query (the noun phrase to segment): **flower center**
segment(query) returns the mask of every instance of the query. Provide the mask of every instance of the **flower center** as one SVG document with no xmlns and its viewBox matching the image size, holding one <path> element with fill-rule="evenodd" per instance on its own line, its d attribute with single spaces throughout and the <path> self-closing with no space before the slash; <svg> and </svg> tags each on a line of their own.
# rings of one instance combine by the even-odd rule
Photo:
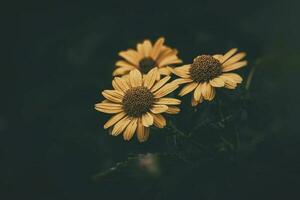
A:
<svg viewBox="0 0 300 200">
<path fill-rule="evenodd" d="M 152 68 L 156 66 L 156 63 L 153 59 L 149 57 L 144 57 L 146 58 L 141 59 L 139 63 L 139 67 L 140 71 L 144 74 L 148 73 Z"/>
<path fill-rule="evenodd" d="M 145 87 L 141 86 L 137 86 L 139 87 L 134 87 L 127 90 L 123 98 L 123 108 L 126 113 L 131 117 L 140 117 L 144 114 L 149 111 L 150 107 L 151 108 L 154 101 L 154 96 L 150 91 L 150 90 Z"/>
<path fill-rule="evenodd" d="M 194 61 L 191 66 L 190 71 L 191 78 L 196 82 L 200 83 L 209 81 L 210 80 L 217 77 L 222 74 L 222 72 L 221 63 L 216 59 L 209 55 L 201 55 L 194 59 Z"/>
</svg>

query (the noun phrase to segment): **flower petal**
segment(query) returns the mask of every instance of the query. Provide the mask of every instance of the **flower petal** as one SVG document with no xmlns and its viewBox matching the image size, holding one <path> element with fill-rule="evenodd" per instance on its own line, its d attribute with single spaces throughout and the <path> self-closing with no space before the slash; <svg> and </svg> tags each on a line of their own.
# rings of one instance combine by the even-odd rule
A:
<svg viewBox="0 0 300 200">
<path fill-rule="evenodd" d="M 131 71 L 129 75 L 129 77 L 130 83 L 132 87 L 142 86 L 142 75 L 139 70 L 135 69 Z"/>
<path fill-rule="evenodd" d="M 199 84 L 195 82 L 191 82 L 193 83 L 190 83 L 186 85 L 183 87 L 178 95 L 181 96 L 183 96 L 189 93 L 195 89 L 198 85 Z"/>
<path fill-rule="evenodd" d="M 241 52 L 237 54 L 228 59 L 225 63 L 222 64 L 225 66 L 227 66 L 235 63 L 239 61 L 245 57 L 246 55 L 246 53 L 245 52 Z"/>
<path fill-rule="evenodd" d="M 205 100 L 209 100 L 210 101 L 214 98 L 215 94 L 215 89 L 209 84 L 205 82 L 205 83 L 202 84 L 201 88 L 202 94 Z"/>
<path fill-rule="evenodd" d="M 124 68 L 130 70 L 136 68 L 136 66 L 127 62 L 123 60 L 120 60 L 116 62 L 115 65 L 116 66 Z"/>
<path fill-rule="evenodd" d="M 169 65 L 174 64 L 178 64 L 182 63 L 182 60 L 178 59 L 179 58 L 175 55 L 171 55 L 169 56 L 168 56 L 163 59 L 159 62 L 158 61 L 158 66 L 160 67 Z"/>
<path fill-rule="evenodd" d="M 123 131 L 131 121 L 133 119 L 127 116 L 125 117 L 115 124 L 111 132 L 111 135 L 116 136 L 123 132 Z"/>
<path fill-rule="evenodd" d="M 166 105 L 153 105 L 151 109 L 150 107 L 150 111 L 155 114 L 162 113 L 166 111 L 167 109 L 168 111 L 168 106 Z"/>
<path fill-rule="evenodd" d="M 148 139 L 149 135 L 149 128 L 143 126 L 142 121 L 141 119 L 138 120 L 137 133 L 137 137 L 140 142 L 144 142 Z"/>
<path fill-rule="evenodd" d="M 173 83 L 169 83 L 165 85 L 155 92 L 154 93 L 154 98 L 160 98 L 167 95 L 175 90 L 180 86 L 178 85 Z"/>
<path fill-rule="evenodd" d="M 221 58 L 220 59 L 219 61 L 222 63 L 224 63 L 226 61 L 233 55 L 237 52 L 237 48 L 234 48 L 230 50 Z"/>
<path fill-rule="evenodd" d="M 145 75 L 144 84 L 145 87 L 149 89 L 153 86 L 156 80 L 157 74 L 159 73 L 157 68 L 154 68 L 148 72 L 149 73 Z"/>
<path fill-rule="evenodd" d="M 130 69 L 122 67 L 120 67 L 116 68 L 113 72 L 113 76 L 118 76 L 126 74 L 130 71 Z"/>
<path fill-rule="evenodd" d="M 154 125 L 158 128 L 164 128 L 166 125 L 166 119 L 162 116 L 164 115 L 158 114 L 153 114 L 154 121 Z"/>
<path fill-rule="evenodd" d="M 169 76 L 167 76 L 157 82 L 151 89 L 151 92 L 154 92 L 159 89 L 167 82 L 168 82 L 168 80 L 172 77 Z"/>
<path fill-rule="evenodd" d="M 181 100 L 174 98 L 159 98 L 156 102 L 155 100 L 155 104 L 171 105 L 179 105 L 181 102 Z"/>
<path fill-rule="evenodd" d="M 155 60 L 156 60 L 158 56 L 160 51 L 161 51 L 161 47 L 162 47 L 165 40 L 162 36 L 161 38 L 160 38 L 156 41 L 154 45 L 150 56 Z"/>
<path fill-rule="evenodd" d="M 119 56 L 123 57 L 124 59 L 133 64 L 136 66 L 138 66 L 139 62 L 142 57 L 141 56 L 137 51 L 130 49 L 126 51 L 123 51 L 119 52 Z"/>
<path fill-rule="evenodd" d="M 110 118 L 104 125 L 104 129 L 106 129 L 112 126 L 124 117 L 126 114 L 125 112 L 121 112 L 117 114 Z"/>
<path fill-rule="evenodd" d="M 131 121 L 126 128 L 123 134 L 123 136 L 124 140 L 128 140 L 127 141 L 131 139 L 133 136 L 137 128 L 137 124 L 138 118 L 135 118 L 131 120 Z"/>
<path fill-rule="evenodd" d="M 142 122 L 145 127 L 148 127 L 152 125 L 153 123 L 153 116 L 148 112 L 142 115 Z"/>
<path fill-rule="evenodd" d="M 186 83 L 194 82 L 192 81 L 194 80 L 187 78 L 177 78 L 179 79 L 175 79 L 175 80 L 171 82 L 174 83 L 175 83 L 179 85 Z"/>
<path fill-rule="evenodd" d="M 238 69 L 247 65 L 247 61 L 242 61 L 229 65 L 223 66 L 223 70 L 221 71 L 226 72 L 231 71 L 237 69 Z"/>
<path fill-rule="evenodd" d="M 103 96 L 107 99 L 113 102 L 120 103 L 121 103 L 124 95 L 124 93 L 120 91 L 116 90 L 104 90 L 102 93 Z"/>
<path fill-rule="evenodd" d="M 152 45 L 150 41 L 149 40 L 145 40 L 143 43 L 144 51 L 144 55 L 145 57 L 149 57 L 152 50 Z"/>
<path fill-rule="evenodd" d="M 225 83 L 223 79 L 219 77 L 217 77 L 209 81 L 210 85 L 214 87 L 224 87 Z"/>
<path fill-rule="evenodd" d="M 198 102 L 199 100 L 200 102 L 201 95 L 202 97 L 201 90 L 201 85 L 202 85 L 200 82 L 194 91 L 194 95 L 193 95 L 195 100 Z"/>
<path fill-rule="evenodd" d="M 113 113 L 118 113 L 122 111 L 123 111 L 122 105 L 121 104 L 111 103 L 98 103 L 95 105 L 95 109 L 101 112 L 112 114 Z"/>
<path fill-rule="evenodd" d="M 178 76 L 182 78 L 190 78 L 190 72 L 189 72 L 191 65 L 185 65 L 181 67 L 177 67 L 173 69 L 173 73 Z"/>
<path fill-rule="evenodd" d="M 117 77 L 115 77 L 112 83 L 113 87 L 118 90 L 124 92 L 130 88 L 129 85 L 128 85 L 126 80 L 122 77 L 123 78 Z"/>
<path fill-rule="evenodd" d="M 168 106 L 168 111 L 167 109 L 166 113 L 171 114 L 176 114 L 180 112 L 180 108 L 179 108 L 175 106 Z"/>
</svg>

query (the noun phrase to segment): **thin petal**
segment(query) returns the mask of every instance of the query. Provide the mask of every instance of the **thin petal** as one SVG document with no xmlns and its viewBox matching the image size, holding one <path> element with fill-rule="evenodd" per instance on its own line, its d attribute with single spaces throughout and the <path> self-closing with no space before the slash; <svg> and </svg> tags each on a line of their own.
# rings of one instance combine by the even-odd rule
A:
<svg viewBox="0 0 300 200">
<path fill-rule="evenodd" d="M 242 52 L 241 52 L 237 54 L 228 59 L 225 63 L 222 64 L 225 66 L 227 66 L 235 63 L 239 61 L 245 57 L 246 55 L 246 53 Z"/>
<path fill-rule="evenodd" d="M 242 61 L 229 65 L 223 66 L 223 70 L 221 71 L 226 72 L 231 71 L 237 69 L 238 69 L 247 65 L 247 61 Z"/>
<path fill-rule="evenodd" d="M 194 82 L 193 81 L 193 80 L 188 78 L 179 78 L 171 82 L 174 83 L 175 83 L 179 85 L 186 83 Z"/>
<path fill-rule="evenodd" d="M 217 77 L 209 81 L 210 85 L 214 87 L 224 87 L 225 83 L 223 79 L 219 77 Z"/>
<path fill-rule="evenodd" d="M 123 134 L 123 136 L 124 140 L 128 140 L 127 141 L 131 139 L 133 136 L 137 128 L 137 124 L 138 118 L 135 118 L 131 120 L 131 121 L 126 128 Z"/>
<path fill-rule="evenodd" d="M 123 131 L 128 125 L 131 121 L 132 119 L 129 117 L 127 116 L 125 117 L 115 124 L 112 130 L 111 135 L 116 136 L 123 132 Z"/>
<path fill-rule="evenodd" d="M 171 77 L 169 76 L 167 76 L 157 82 L 151 89 L 151 92 L 154 92 L 161 88 L 164 84 L 165 86 L 166 81 L 167 83 L 168 81 Z"/>
<path fill-rule="evenodd" d="M 137 45 L 137 50 L 139 54 L 143 57 L 145 57 L 144 51 L 144 47 L 143 44 L 139 43 Z"/>
<path fill-rule="evenodd" d="M 112 126 L 124 117 L 126 114 L 125 112 L 121 112 L 117 114 L 110 118 L 104 125 L 104 129 L 106 129 Z"/>
<path fill-rule="evenodd" d="M 120 103 L 121 103 L 124 95 L 124 93 L 117 90 L 104 90 L 102 93 L 103 96 L 107 99 L 113 102 Z"/>
<path fill-rule="evenodd" d="M 148 72 L 149 73 L 145 75 L 144 84 L 145 87 L 149 89 L 153 86 L 156 80 L 157 74 L 159 73 L 157 68 L 154 68 Z"/>
<path fill-rule="evenodd" d="M 155 114 L 162 113 L 166 111 L 167 109 L 168 111 L 168 106 L 166 105 L 153 105 L 151 109 L 150 107 L 150 111 Z"/>
<path fill-rule="evenodd" d="M 224 63 L 226 61 L 233 55 L 237 52 L 237 48 L 234 48 L 230 50 L 221 58 L 220 59 L 219 61 L 222 63 Z"/>
<path fill-rule="evenodd" d="M 149 128 L 143 126 L 142 121 L 141 119 L 138 120 L 137 133 L 137 137 L 140 142 L 144 142 L 148 139 L 149 135 Z"/>
<path fill-rule="evenodd" d="M 165 67 L 159 68 L 159 73 L 163 75 L 170 75 L 172 72 L 172 68 L 167 66 L 168 67 Z"/>
<path fill-rule="evenodd" d="M 180 112 L 180 108 L 179 108 L 175 106 L 168 106 L 168 111 L 167 109 L 166 113 L 171 114 L 176 114 Z"/>
<path fill-rule="evenodd" d="M 148 127 L 152 125 L 153 123 L 153 116 L 148 112 L 143 115 L 142 116 L 142 122 L 145 127 Z"/>
<path fill-rule="evenodd" d="M 154 125 L 159 128 L 164 128 L 166 125 L 166 119 L 162 116 L 164 115 L 158 114 L 153 114 L 154 121 Z"/>
<path fill-rule="evenodd" d="M 149 40 L 145 40 L 143 43 L 144 51 L 144 55 L 145 57 L 149 57 L 152 50 L 152 45 L 150 41 Z"/>
<path fill-rule="evenodd" d="M 239 75 L 235 73 L 224 73 L 223 72 L 222 77 L 226 77 L 236 82 L 237 83 L 241 83 L 243 80 L 243 78 Z"/>
<path fill-rule="evenodd" d="M 186 85 L 183 87 L 178 95 L 181 96 L 183 96 L 189 93 L 195 89 L 198 85 L 199 84 L 195 82 L 191 82 L 193 83 L 190 83 Z"/>
<path fill-rule="evenodd" d="M 181 100 L 174 98 L 160 98 L 154 103 L 156 104 L 171 105 L 179 105 L 181 102 Z"/>
<path fill-rule="evenodd" d="M 190 65 L 185 65 L 181 67 L 174 68 L 172 72 L 176 75 L 182 78 L 190 78 L 190 74 L 189 69 L 190 71 Z"/>
<path fill-rule="evenodd" d="M 173 64 L 178 64 L 182 63 L 182 60 L 178 59 L 179 58 L 175 55 L 170 55 L 172 56 L 168 56 L 163 59 L 159 62 L 158 61 L 158 66 L 161 67 L 161 66 L 165 66 Z"/>
<path fill-rule="evenodd" d="M 194 95 L 193 95 L 195 100 L 198 102 L 198 100 L 199 102 L 202 95 L 201 92 L 201 84 L 200 82 L 194 91 Z"/>
<path fill-rule="evenodd" d="M 130 83 L 132 87 L 142 86 L 142 75 L 139 70 L 135 69 L 136 70 L 132 70 L 129 75 L 129 77 Z"/>
<path fill-rule="evenodd" d="M 173 83 L 169 83 L 167 84 L 155 92 L 154 93 L 154 97 L 156 98 L 160 98 L 167 95 L 175 90 L 180 86 L 178 85 Z"/>
<path fill-rule="evenodd" d="M 158 56 L 160 51 L 161 51 L 161 47 L 162 47 L 165 40 L 162 36 L 161 38 L 158 39 L 154 45 L 151 53 L 151 57 L 155 60 L 156 60 Z"/>
<path fill-rule="evenodd" d="M 217 59 L 217 60 L 221 61 L 221 58 L 224 56 L 221 54 L 216 54 L 212 56 L 214 57 L 213 58 Z"/>
<path fill-rule="evenodd" d="M 95 105 L 95 109 L 101 112 L 112 114 L 113 113 L 118 113 L 122 111 L 123 111 L 122 105 L 121 104 L 111 103 L 98 103 Z"/>
</svg>

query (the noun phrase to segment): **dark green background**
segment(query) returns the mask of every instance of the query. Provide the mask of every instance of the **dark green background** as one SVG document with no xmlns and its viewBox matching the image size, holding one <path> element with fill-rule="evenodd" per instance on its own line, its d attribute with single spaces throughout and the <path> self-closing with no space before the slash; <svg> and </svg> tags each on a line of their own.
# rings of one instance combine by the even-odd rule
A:
<svg viewBox="0 0 300 200">
<path fill-rule="evenodd" d="M 299 90 L 300 54 L 299 1 L 264 1 L 256 0 L 242 1 L 238 0 L 214 1 L 202 1 L 122 1 L 118 2 L 86 1 L 79 3 L 71 3 L 51 1 L 14 1 L 2 12 L 8 15 L 3 18 L 3 55 L 9 59 L 9 63 L 1 61 L 1 68 L 3 87 L 1 98 L 5 102 L 1 105 L 0 118 L 0 193 L 3 199 L 84 199 L 270 199 L 290 199 L 299 192 L 300 151 L 299 111 Z M 152 152 L 159 152 L 165 149 L 162 141 L 164 137 L 158 134 L 152 134 L 148 143 L 140 144 L 135 140 L 124 142 L 121 137 L 111 137 L 102 127 L 107 117 L 95 111 L 93 105 L 101 100 L 100 91 L 111 87 L 111 73 L 119 51 L 131 47 L 145 38 L 155 39 L 165 35 L 167 44 L 178 49 L 180 57 L 187 63 L 200 53 L 223 53 L 233 47 L 248 52 L 249 67 L 240 71 L 245 78 L 253 65 L 257 67 L 250 89 L 250 101 L 247 118 L 242 127 L 246 129 L 247 134 L 261 135 L 263 139 L 247 156 L 243 157 L 244 164 L 224 169 L 224 163 L 218 160 L 198 168 L 196 172 L 178 161 L 169 165 L 159 178 L 146 178 L 129 170 L 101 182 L 92 181 L 91 176 L 98 172 L 113 166 L 116 162 L 125 160 L 129 154 Z M 188 126 L 188 120 L 182 120 L 181 127 Z"/>
</svg>

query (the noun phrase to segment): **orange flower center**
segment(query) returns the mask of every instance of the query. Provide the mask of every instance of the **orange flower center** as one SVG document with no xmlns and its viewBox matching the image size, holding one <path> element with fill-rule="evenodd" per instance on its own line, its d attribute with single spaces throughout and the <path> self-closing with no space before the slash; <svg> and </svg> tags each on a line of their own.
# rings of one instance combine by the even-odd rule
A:
<svg viewBox="0 0 300 200">
<path fill-rule="evenodd" d="M 156 62 L 151 58 L 150 57 L 146 57 L 142 59 L 141 59 L 139 63 L 139 67 L 140 71 L 144 74 L 148 73 L 150 70 L 156 66 Z"/>
<path fill-rule="evenodd" d="M 221 63 L 216 59 L 209 55 L 201 55 L 194 59 L 194 61 L 191 66 L 190 71 L 190 75 L 191 77 L 194 81 L 199 83 L 206 82 L 215 78 L 221 75 L 222 74 L 222 70 Z"/>
<path fill-rule="evenodd" d="M 140 117 L 144 114 L 149 111 L 149 110 L 152 106 L 154 101 L 154 96 L 151 92 L 150 90 L 145 87 L 141 86 L 137 86 L 139 87 L 134 87 L 127 90 L 123 98 L 123 108 L 127 115 L 131 117 Z"/>
</svg>

